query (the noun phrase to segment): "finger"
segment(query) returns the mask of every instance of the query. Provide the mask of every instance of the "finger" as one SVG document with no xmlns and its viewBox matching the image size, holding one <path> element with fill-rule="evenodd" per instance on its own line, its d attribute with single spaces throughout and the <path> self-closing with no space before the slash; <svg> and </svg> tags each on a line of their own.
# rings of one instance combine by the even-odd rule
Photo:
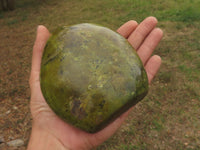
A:
<svg viewBox="0 0 200 150">
<path fill-rule="evenodd" d="M 40 67 L 41 59 L 43 51 L 43 50 L 50 35 L 49 31 L 48 30 L 45 26 L 39 25 L 41 26 L 38 26 L 37 30 L 37 34 L 35 43 L 33 48 L 32 63 L 32 71 L 40 71 Z"/>
<path fill-rule="evenodd" d="M 152 80 L 158 71 L 161 65 L 161 60 L 160 56 L 156 55 L 155 55 L 151 57 L 146 64 L 145 69 L 146 70 L 149 82 L 149 84 L 150 84 Z"/>
<path fill-rule="evenodd" d="M 128 40 L 133 47 L 137 50 L 140 46 L 148 34 L 153 30 L 157 23 L 157 19 L 154 17 L 149 17 L 147 18 L 138 25 L 138 26 L 133 33 L 129 36 Z"/>
<path fill-rule="evenodd" d="M 31 83 L 37 80 L 39 80 L 40 67 L 42 54 L 47 41 L 50 35 L 50 34 L 47 28 L 41 25 L 39 26 L 38 26 L 37 30 L 37 34 L 34 46 L 33 47 L 32 61 L 31 74 L 29 82 L 31 86 Z"/>
<path fill-rule="evenodd" d="M 162 38 L 163 34 L 163 31 L 161 29 L 157 28 L 153 29 L 151 33 L 148 36 L 140 47 L 137 52 L 143 63 L 144 65 L 150 57 L 152 53 Z"/>
<path fill-rule="evenodd" d="M 120 27 L 117 31 L 117 32 L 126 38 L 128 38 L 131 33 L 135 30 L 138 24 L 136 21 L 131 20 L 127 22 Z"/>
</svg>

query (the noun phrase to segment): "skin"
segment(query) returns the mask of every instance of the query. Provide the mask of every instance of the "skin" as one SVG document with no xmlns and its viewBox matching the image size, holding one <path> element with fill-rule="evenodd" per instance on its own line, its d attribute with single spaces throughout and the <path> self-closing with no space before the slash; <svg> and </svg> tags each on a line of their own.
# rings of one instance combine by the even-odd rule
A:
<svg viewBox="0 0 200 150">
<path fill-rule="evenodd" d="M 40 79 L 39 81 L 41 59 L 43 51 L 47 41 L 50 36 L 50 33 L 46 27 L 40 25 L 37 29 L 37 34 L 35 43 L 33 49 L 32 62 L 32 66 L 30 78 L 29 82 L 31 90 L 31 100 L 30 104 L 31 112 L 33 119 L 32 126 L 32 130 L 30 140 L 28 146 L 28 150 L 68 150 L 87 150 L 96 147 L 113 135 L 121 125 L 124 121 L 132 109 L 130 109 L 105 128 L 98 132 L 93 134 L 87 133 L 68 124 L 63 121 L 56 116 L 49 107 L 45 101 L 40 88 Z M 162 29 L 156 28 L 157 22 L 156 18 L 152 17 L 148 17 L 139 24 L 137 22 L 132 20 L 127 22 L 116 31 L 126 38 L 136 50 L 144 65 L 148 78 L 150 84 L 153 78 L 156 74 L 160 67 L 161 63 L 161 58 L 156 55 L 150 56 L 162 38 L 163 34 Z"/>
</svg>

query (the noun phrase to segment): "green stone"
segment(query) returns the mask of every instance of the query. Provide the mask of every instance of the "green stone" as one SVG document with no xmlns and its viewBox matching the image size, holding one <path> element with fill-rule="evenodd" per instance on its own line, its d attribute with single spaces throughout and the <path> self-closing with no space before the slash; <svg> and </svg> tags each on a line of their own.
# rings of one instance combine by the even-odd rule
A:
<svg viewBox="0 0 200 150">
<path fill-rule="evenodd" d="M 124 37 L 109 29 L 98 25 L 84 23 L 76 25 L 61 27 L 54 32 L 48 41 L 43 54 L 41 66 L 40 80 L 42 92 L 46 101 L 52 110 L 63 120 L 81 129 L 91 133 L 97 132 L 102 129 L 142 99 L 147 94 L 148 88 L 148 81 L 146 73 L 142 63 L 136 52 Z"/>
</svg>

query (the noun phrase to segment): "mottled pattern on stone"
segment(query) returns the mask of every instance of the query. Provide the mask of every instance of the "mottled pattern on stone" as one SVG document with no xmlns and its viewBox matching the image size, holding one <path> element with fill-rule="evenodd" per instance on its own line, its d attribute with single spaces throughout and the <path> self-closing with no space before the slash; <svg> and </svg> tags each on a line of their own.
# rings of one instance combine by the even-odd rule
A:
<svg viewBox="0 0 200 150">
<path fill-rule="evenodd" d="M 62 27 L 56 30 L 50 38 L 46 46 L 43 54 L 40 77 L 41 83 L 41 88 L 44 96 L 47 102 L 54 112 L 65 121 L 88 132 L 96 132 L 107 125 L 117 117 L 139 101 L 147 94 L 148 88 L 148 79 L 142 63 L 136 52 L 124 37 L 109 29 L 98 25 L 84 23 L 68 27 Z"/>
</svg>

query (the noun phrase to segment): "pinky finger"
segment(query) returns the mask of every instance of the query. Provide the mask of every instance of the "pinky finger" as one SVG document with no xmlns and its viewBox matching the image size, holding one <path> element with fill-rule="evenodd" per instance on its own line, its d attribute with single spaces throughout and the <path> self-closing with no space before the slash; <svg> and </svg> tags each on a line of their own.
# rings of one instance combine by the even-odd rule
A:
<svg viewBox="0 0 200 150">
<path fill-rule="evenodd" d="M 145 66 L 145 69 L 147 73 L 149 84 L 150 84 L 152 80 L 158 71 L 161 65 L 161 60 L 160 56 L 156 55 L 155 55 L 151 57 L 148 61 Z"/>
</svg>

